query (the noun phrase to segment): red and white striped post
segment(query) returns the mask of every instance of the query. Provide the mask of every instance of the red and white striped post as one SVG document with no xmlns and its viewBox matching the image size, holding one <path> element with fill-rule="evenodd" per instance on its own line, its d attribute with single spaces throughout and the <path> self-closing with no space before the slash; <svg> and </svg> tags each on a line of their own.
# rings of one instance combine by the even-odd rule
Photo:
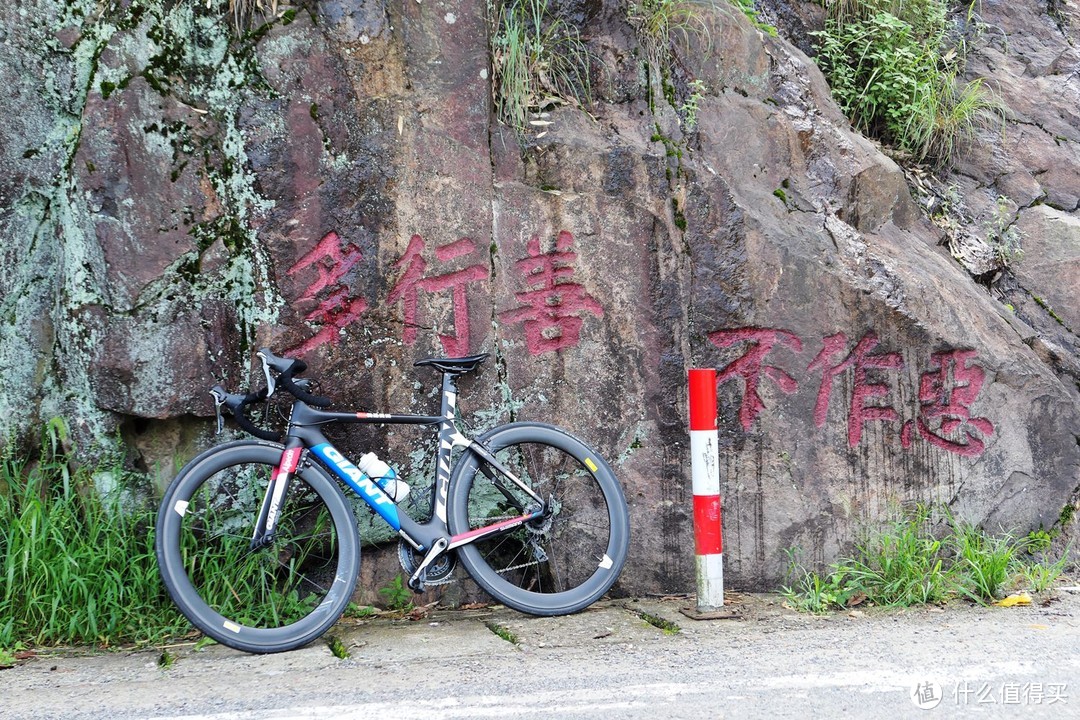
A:
<svg viewBox="0 0 1080 720">
<path fill-rule="evenodd" d="M 697 589 L 697 608 L 699 612 L 720 607 L 724 605 L 723 590 L 722 533 L 718 443 L 716 369 L 689 369 L 689 394 L 690 436 Z"/>
</svg>

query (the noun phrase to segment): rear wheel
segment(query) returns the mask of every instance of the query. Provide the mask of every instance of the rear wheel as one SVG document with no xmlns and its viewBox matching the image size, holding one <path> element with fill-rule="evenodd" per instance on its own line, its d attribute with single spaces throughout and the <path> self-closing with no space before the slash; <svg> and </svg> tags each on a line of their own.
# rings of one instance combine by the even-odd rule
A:
<svg viewBox="0 0 1080 720">
<path fill-rule="evenodd" d="M 350 600 L 358 575 L 360 550 L 353 515 L 336 484 L 316 467 L 302 467 L 292 481 L 281 505 L 275 537 L 262 547 L 252 548 L 254 528 L 266 491 L 284 448 L 279 445 L 242 441 L 214 448 L 193 460 L 171 484 L 162 502 L 157 522 L 156 549 L 159 565 L 167 589 L 182 613 L 200 630 L 221 643 L 240 650 L 259 653 L 290 650 L 318 638 L 338 619 Z"/>
<path fill-rule="evenodd" d="M 501 603 L 520 611 L 537 615 L 559 615 L 579 611 L 602 597 L 617 579 L 626 560 L 629 543 L 629 517 L 623 492 L 609 465 L 583 442 L 558 428 L 537 423 L 516 423 L 498 427 L 477 439 L 499 462 L 544 500 L 546 515 L 508 532 L 482 539 L 458 548 L 459 559 L 476 582 Z M 455 536 L 536 510 L 539 504 L 471 449 L 459 459 L 451 475 L 448 524 Z"/>
</svg>

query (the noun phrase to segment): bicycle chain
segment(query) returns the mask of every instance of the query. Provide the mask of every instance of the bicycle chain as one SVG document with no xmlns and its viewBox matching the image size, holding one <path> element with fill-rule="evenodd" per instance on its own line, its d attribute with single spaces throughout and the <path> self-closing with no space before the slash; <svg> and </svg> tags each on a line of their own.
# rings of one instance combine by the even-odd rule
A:
<svg viewBox="0 0 1080 720">
<path fill-rule="evenodd" d="M 532 561 L 500 569 L 495 572 L 502 574 L 523 568 L 541 564 L 548 559 L 542 547 L 533 544 L 532 547 L 534 554 L 538 551 L 544 556 Z M 509 515 L 507 516 L 486 517 L 484 521 L 499 521 L 506 520 L 518 517 L 517 515 Z M 527 524 L 525 526 L 526 530 L 535 535 L 541 534 L 541 531 L 537 531 L 529 528 Z"/>
</svg>

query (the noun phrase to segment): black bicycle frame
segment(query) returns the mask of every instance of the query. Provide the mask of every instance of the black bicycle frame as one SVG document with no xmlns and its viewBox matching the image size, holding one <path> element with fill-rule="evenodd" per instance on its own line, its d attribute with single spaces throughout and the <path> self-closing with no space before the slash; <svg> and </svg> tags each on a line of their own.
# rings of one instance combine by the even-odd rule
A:
<svg viewBox="0 0 1080 720">
<path fill-rule="evenodd" d="M 483 445 L 462 435 L 455 424 L 457 391 L 455 375 L 445 372 L 442 384 L 441 412 L 438 416 L 360 412 L 331 412 L 318 409 L 298 400 L 293 405 L 281 461 L 268 486 L 252 542 L 252 548 L 268 543 L 273 537 L 279 507 L 291 480 L 300 466 L 305 448 L 354 491 L 414 549 L 427 554 L 409 584 L 419 580 L 427 566 L 442 553 L 485 537 L 509 531 L 548 513 L 547 502 L 496 459 Z M 432 518 L 421 523 L 398 511 L 396 504 L 373 479 L 368 477 L 329 442 L 320 427 L 334 423 L 438 425 L 438 442 L 435 497 Z M 522 515 L 451 536 L 447 522 L 447 504 L 451 471 L 451 460 L 454 447 L 468 448 L 529 496 L 537 504 L 532 509 L 517 506 Z M 482 470 L 510 500 L 514 500 L 500 480 L 492 476 L 486 468 Z"/>
</svg>

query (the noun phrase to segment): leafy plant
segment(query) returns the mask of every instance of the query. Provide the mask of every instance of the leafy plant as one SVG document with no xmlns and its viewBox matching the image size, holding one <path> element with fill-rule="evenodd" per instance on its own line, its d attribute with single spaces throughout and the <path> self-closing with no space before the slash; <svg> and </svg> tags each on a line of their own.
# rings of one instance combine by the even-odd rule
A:
<svg viewBox="0 0 1080 720">
<path fill-rule="evenodd" d="M 699 103 L 704 97 L 705 84 L 699 80 L 694 80 L 689 83 L 690 92 L 686 99 L 678 109 L 679 114 L 687 131 L 693 131 L 697 124 L 697 115 Z"/>
<path fill-rule="evenodd" d="M 576 27 L 551 9 L 547 0 L 495 0 L 497 4 L 488 7 L 493 23 L 492 41 L 492 78 L 493 100 L 499 120 L 521 133 L 528 127 L 529 113 L 554 104 L 568 103 L 577 105 L 588 104 L 591 92 L 590 71 L 591 56 Z"/>
<path fill-rule="evenodd" d="M 820 614 L 845 606 L 852 593 L 847 587 L 843 573 L 837 569 L 825 575 L 806 569 L 795 558 L 795 550 L 789 550 L 789 577 L 793 580 L 791 584 L 781 587 L 781 593 L 790 607 L 799 611 Z"/>
<path fill-rule="evenodd" d="M 979 79 L 966 84 L 959 79 L 963 69 L 966 41 L 951 34 L 945 0 L 838 0 L 826 3 L 827 17 L 824 31 L 817 33 L 818 61 L 830 84 L 834 96 L 857 130 L 879 138 L 918 160 L 944 164 L 951 160 L 959 144 L 971 138 L 978 127 L 1000 112 L 1000 105 Z"/>
<path fill-rule="evenodd" d="M 397 611 L 407 611 L 413 609 L 412 598 L 412 592 L 405 584 L 401 575 L 398 575 L 386 586 L 380 589 L 379 593 L 387 599 L 387 604 L 389 609 Z"/>
<path fill-rule="evenodd" d="M 1028 533 L 1025 543 L 1025 548 L 1028 552 L 1033 554 L 1042 552 L 1048 550 L 1050 547 L 1055 535 L 1041 527 L 1037 530 L 1033 530 Z"/>
<path fill-rule="evenodd" d="M 757 8 L 757 4 L 755 0 L 728 0 L 747 17 L 756 28 L 764 32 L 772 37 L 778 37 L 778 32 L 776 27 L 763 21 Z"/>
</svg>

